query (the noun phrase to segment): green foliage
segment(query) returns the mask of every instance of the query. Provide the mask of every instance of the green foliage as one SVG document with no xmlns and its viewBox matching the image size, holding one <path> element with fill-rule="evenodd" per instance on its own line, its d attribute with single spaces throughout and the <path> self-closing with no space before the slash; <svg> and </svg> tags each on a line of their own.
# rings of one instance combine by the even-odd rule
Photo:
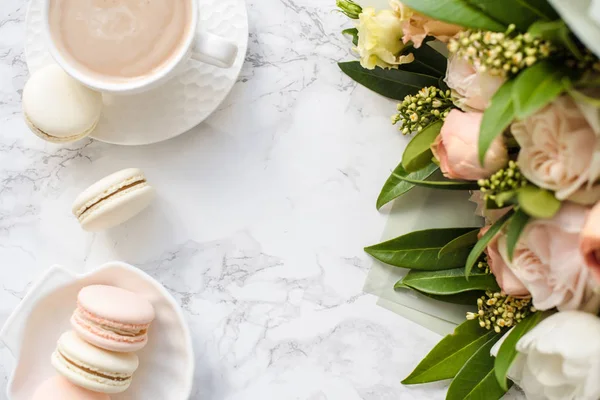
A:
<svg viewBox="0 0 600 400">
<path fill-rule="evenodd" d="M 480 229 L 475 229 L 463 235 L 458 237 L 450 242 L 440 250 L 437 257 L 440 257 L 447 253 L 466 248 L 472 248 L 477 242 Z"/>
<path fill-rule="evenodd" d="M 385 242 L 372 246 L 366 248 L 365 251 L 375 258 L 385 263 L 398 267 L 421 270 L 437 270 L 457 268 L 463 266 L 469 253 L 469 249 L 459 249 L 438 257 L 440 250 L 448 243 L 458 237 L 475 229 L 471 228 L 465 228 L 433 229 L 413 232 Z"/>
<path fill-rule="evenodd" d="M 528 316 L 515 327 L 501 345 L 494 363 L 495 376 L 499 384 L 504 390 L 508 390 L 507 375 L 511 365 L 517 355 L 516 345 L 520 338 L 536 326 L 541 321 L 542 313 L 538 312 Z"/>
<path fill-rule="evenodd" d="M 512 123 L 515 118 L 515 109 L 512 96 L 514 81 L 510 80 L 505 83 L 500 88 L 494 95 L 489 106 L 484 112 L 480 133 L 479 142 L 479 160 L 482 165 L 486 154 L 494 139 L 503 133 L 506 128 Z"/>
<path fill-rule="evenodd" d="M 415 187 L 415 185 L 401 179 L 402 177 L 419 180 L 424 180 L 431 176 L 431 175 L 440 168 L 435 164 L 431 163 L 426 167 L 420 170 L 410 174 L 406 172 L 401 164 L 398 165 L 384 185 L 377 199 L 377 209 L 379 209 L 391 201 L 405 194 Z"/>
<path fill-rule="evenodd" d="M 351 29 L 346 29 L 342 31 L 342 34 L 349 36 L 352 38 L 352 42 L 356 47 L 358 44 L 358 29 L 356 28 L 349 28 Z"/>
<path fill-rule="evenodd" d="M 507 392 L 499 385 L 495 376 L 494 365 L 494 358 L 490 355 L 490 351 L 494 344 L 501 338 L 502 334 L 493 334 L 490 337 L 486 337 L 487 341 L 469 358 L 454 378 L 448 390 L 446 400 L 498 400 Z"/>
<path fill-rule="evenodd" d="M 562 93 L 570 88 L 570 78 L 571 74 L 568 69 L 554 65 L 549 61 L 542 61 L 525 70 L 516 78 L 512 91 L 512 98 L 516 117 L 522 120 L 533 114 L 551 102 Z"/>
<path fill-rule="evenodd" d="M 377 67 L 371 70 L 362 67 L 358 61 L 352 61 L 350 62 L 343 62 L 338 64 L 341 70 L 351 78 L 358 83 L 377 93 L 389 98 L 397 100 L 402 100 L 408 95 L 416 93 L 422 88 L 428 86 L 438 86 L 438 78 L 425 74 L 406 71 L 399 69 L 384 69 Z"/>
<path fill-rule="evenodd" d="M 434 189 L 449 190 L 478 190 L 479 186 L 477 182 L 467 181 L 447 180 L 443 181 L 430 181 L 413 179 L 408 177 L 403 177 L 399 175 L 396 177 L 401 180 L 415 185 Z"/>
<path fill-rule="evenodd" d="M 507 249 L 509 260 L 512 261 L 516 245 L 523 231 L 530 219 L 529 215 L 522 211 L 523 210 L 517 209 L 513 217 L 510 221 L 507 228 Z"/>
<path fill-rule="evenodd" d="M 465 275 L 467 278 L 470 276 L 472 269 L 475 264 L 479 259 L 483 253 L 487 246 L 492 240 L 503 228 L 515 212 L 512 210 L 508 212 L 492 225 L 488 230 L 475 245 L 471 251 L 467 259 L 465 269 Z"/>
<path fill-rule="evenodd" d="M 399 283 L 405 287 L 409 287 L 423 293 L 442 296 L 455 294 L 472 291 L 493 290 L 499 290 L 499 287 L 494 276 L 479 270 L 472 272 L 468 281 L 466 280 L 464 268 L 455 268 L 455 269 L 435 271 L 419 271 L 411 270 Z"/>
<path fill-rule="evenodd" d="M 540 219 L 548 219 L 553 217 L 560 209 L 561 203 L 552 192 L 532 185 L 521 188 L 518 192 L 518 201 L 520 206 L 523 211 L 532 217 Z"/>
<path fill-rule="evenodd" d="M 458 326 L 453 333 L 443 338 L 417 366 L 411 374 L 401 382 L 404 384 L 419 384 L 443 380 L 453 378 L 476 351 L 496 334 L 482 329 L 477 321 L 466 321 Z"/>
<path fill-rule="evenodd" d="M 437 121 L 425 128 L 414 136 L 407 146 L 403 154 L 402 160 L 402 164 L 405 170 L 410 173 L 415 172 L 426 167 L 430 164 L 433 157 L 433 154 L 430 148 L 431 145 L 439 134 L 441 130 L 443 123 L 442 121 Z"/>
<path fill-rule="evenodd" d="M 487 14 L 469 1 L 465 0 L 403 0 L 403 4 L 423 14 L 435 19 L 470 28 L 501 32 L 506 30 L 507 26 L 496 19 Z"/>
</svg>

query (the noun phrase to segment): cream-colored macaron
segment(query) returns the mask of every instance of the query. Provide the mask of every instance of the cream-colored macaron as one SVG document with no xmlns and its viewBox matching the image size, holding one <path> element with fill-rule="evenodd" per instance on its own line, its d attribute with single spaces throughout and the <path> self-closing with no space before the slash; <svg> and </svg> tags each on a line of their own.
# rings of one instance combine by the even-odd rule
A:
<svg viewBox="0 0 600 400">
<path fill-rule="evenodd" d="M 112 228 L 132 218 L 146 208 L 151 202 L 154 197 L 154 189 L 149 185 L 143 172 L 135 167 L 116 172 L 102 179 L 91 186 L 78 196 L 73 205 L 72 211 L 79 221 L 83 229 L 87 231 L 99 231 Z"/>
<path fill-rule="evenodd" d="M 24 116 L 27 124 L 36 135 L 45 140 L 56 143 L 65 143 L 79 140 L 89 135 L 95 128 L 100 118 L 103 104 L 101 93 L 92 90 L 84 86 L 70 76 L 61 68 L 57 65 L 53 64 L 36 71 L 30 78 L 25 86 L 22 99 Z"/>
<path fill-rule="evenodd" d="M 128 389 L 132 381 L 133 375 L 139 365 L 139 360 L 135 353 L 118 353 L 98 348 L 86 342 L 72 330 L 63 334 L 58 340 L 56 349 L 51 357 L 51 362 L 57 372 L 72 383 L 83 388 L 96 392 L 109 394 L 120 393 Z"/>
</svg>

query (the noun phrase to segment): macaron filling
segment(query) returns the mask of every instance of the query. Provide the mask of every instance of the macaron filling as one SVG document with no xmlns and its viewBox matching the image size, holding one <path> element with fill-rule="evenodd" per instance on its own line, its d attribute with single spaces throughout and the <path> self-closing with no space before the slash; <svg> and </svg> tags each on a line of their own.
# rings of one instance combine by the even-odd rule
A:
<svg viewBox="0 0 600 400">
<path fill-rule="evenodd" d="M 72 321 L 77 324 L 96 335 L 107 339 L 131 343 L 145 342 L 147 339 L 147 331 L 150 324 L 133 324 L 121 323 L 101 318 L 90 313 L 79 304 L 72 317 Z"/>
<path fill-rule="evenodd" d="M 59 349 L 54 352 L 53 356 L 67 368 L 71 370 L 75 370 L 80 373 L 82 372 L 89 375 L 106 380 L 117 383 L 118 382 L 120 386 L 123 382 L 132 381 L 132 375 L 122 374 L 111 374 L 103 373 L 97 370 L 90 367 L 87 367 L 75 361 L 67 356 Z"/>
<path fill-rule="evenodd" d="M 147 182 L 144 176 L 136 176 L 110 188 L 100 195 L 93 199 L 92 199 L 79 209 L 75 214 L 80 221 L 84 219 L 99 207 L 101 203 L 111 198 L 123 195 L 127 193 L 147 186 Z"/>
<path fill-rule="evenodd" d="M 40 137 L 43 139 L 53 142 L 72 142 L 83 138 L 89 135 L 96 128 L 98 121 L 94 122 L 92 126 L 85 131 L 81 133 L 75 135 L 63 137 L 51 135 L 38 127 L 33 123 L 26 113 L 24 113 L 25 120 L 30 129 Z"/>
</svg>

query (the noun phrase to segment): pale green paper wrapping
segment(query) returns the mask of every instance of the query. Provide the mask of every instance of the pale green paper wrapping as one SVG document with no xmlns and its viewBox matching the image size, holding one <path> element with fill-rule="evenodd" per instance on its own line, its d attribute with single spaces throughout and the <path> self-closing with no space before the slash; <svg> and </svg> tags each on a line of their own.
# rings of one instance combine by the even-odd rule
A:
<svg viewBox="0 0 600 400">
<path fill-rule="evenodd" d="M 474 215 L 475 204 L 468 201 L 470 194 L 461 190 L 461 192 L 416 188 L 395 202 L 391 210 L 381 241 L 385 241 L 410 232 L 424 229 L 457 227 L 482 226 L 482 219 Z M 406 274 L 409 270 L 388 266 L 374 259 L 364 287 L 365 292 L 376 295 L 379 299 L 377 304 L 441 335 L 445 335 L 452 332 L 457 325 L 464 321 L 466 312 L 475 310 L 476 306 L 470 307 L 446 303 L 438 301 L 409 290 L 402 289 L 394 290 L 394 284 Z"/>
</svg>

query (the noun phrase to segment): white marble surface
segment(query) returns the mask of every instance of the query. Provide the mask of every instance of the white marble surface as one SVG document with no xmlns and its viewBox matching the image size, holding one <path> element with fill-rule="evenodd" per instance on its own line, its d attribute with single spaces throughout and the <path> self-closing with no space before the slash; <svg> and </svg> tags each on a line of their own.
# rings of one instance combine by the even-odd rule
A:
<svg viewBox="0 0 600 400">
<path fill-rule="evenodd" d="M 23 57 L 25 0 L 1 0 L 0 15 L 0 325 L 4 321 L 40 273 L 56 262 L 76 270 L 88 270 L 107 260 L 121 259 L 138 266 L 160 280 L 181 303 L 192 329 L 197 357 L 195 399 L 313 399 L 443 399 L 444 386 L 404 387 L 399 382 L 439 339 L 436 335 L 375 305 L 375 299 L 361 292 L 370 261 L 361 247 L 378 241 L 387 217 L 374 209 L 376 196 L 390 169 L 396 165 L 405 142 L 389 123 L 394 104 L 356 86 L 337 69 L 336 61 L 352 58 L 349 44 L 339 33 L 348 21 L 334 10 L 333 0 L 249 0 L 250 47 L 242 74 L 231 95 L 208 121 L 185 135 L 162 144 L 134 148 L 120 147 L 89 141 L 66 146 L 48 144 L 29 133 L 21 117 L 20 95 L 28 75 Z M 69 210 L 78 192 L 97 179 L 122 167 L 143 167 L 160 196 L 145 214 L 108 233 L 90 234 L 81 231 Z M 0 347 L 0 397 L 14 363 L 8 350 Z"/>
</svg>

